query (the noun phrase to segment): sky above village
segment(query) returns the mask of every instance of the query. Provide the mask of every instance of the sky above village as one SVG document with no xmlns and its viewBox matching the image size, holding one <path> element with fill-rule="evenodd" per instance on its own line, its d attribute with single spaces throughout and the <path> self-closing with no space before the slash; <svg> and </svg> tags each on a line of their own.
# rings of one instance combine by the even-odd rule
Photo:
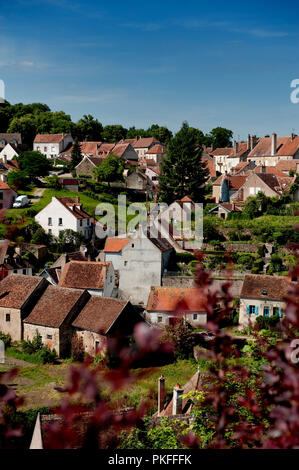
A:
<svg viewBox="0 0 299 470">
<path fill-rule="evenodd" d="M 299 4 L 293 0 L 239 1 L 153 0 L 146 2 L 131 0 L 102 1 L 80 0 L 0 0 L 0 77 L 6 84 L 6 99 L 12 103 L 45 102 L 54 110 L 64 110 L 76 121 L 84 114 L 91 114 L 105 124 L 121 124 L 125 126 L 147 127 L 153 123 L 164 125 L 176 132 L 184 120 L 206 132 L 219 125 L 233 130 L 235 138 L 246 138 L 248 132 L 260 136 L 274 132 L 288 136 L 293 130 L 299 134 L 299 105 L 290 102 L 290 82 L 299 77 Z"/>
</svg>

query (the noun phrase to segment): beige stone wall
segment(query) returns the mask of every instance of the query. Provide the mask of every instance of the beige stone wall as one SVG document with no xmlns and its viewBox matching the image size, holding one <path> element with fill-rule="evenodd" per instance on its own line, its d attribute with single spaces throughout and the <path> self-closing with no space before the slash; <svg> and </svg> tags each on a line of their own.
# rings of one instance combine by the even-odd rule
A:
<svg viewBox="0 0 299 470">
<path fill-rule="evenodd" d="M 90 175 L 93 179 L 94 175 L 92 170 L 96 167 L 87 159 L 83 159 L 81 163 L 77 166 L 76 170 L 76 174 L 77 176 L 84 175 Z"/>
<path fill-rule="evenodd" d="M 91 356 L 95 356 L 96 352 L 97 344 L 98 342 L 98 348 L 102 348 L 106 349 L 107 341 L 106 337 L 95 332 L 90 331 L 86 330 L 78 330 L 80 329 L 76 330 L 76 335 L 83 340 L 83 344 L 85 352 Z"/>
<path fill-rule="evenodd" d="M 0 307 L 0 331 L 6 334 L 10 334 L 13 341 L 20 341 L 22 338 L 22 332 L 21 311 L 18 309 Z M 10 314 L 10 321 L 6 321 L 6 314 Z"/>
<path fill-rule="evenodd" d="M 240 298 L 239 324 L 246 327 L 249 323 L 254 324 L 257 317 L 263 315 L 264 307 L 270 307 L 270 311 L 269 316 L 271 317 L 273 314 L 273 307 L 279 307 L 283 311 L 285 307 L 285 303 L 282 301 L 278 301 L 263 299 L 250 299 Z M 254 305 L 258 307 L 258 315 L 254 314 L 247 315 L 247 306 Z"/>
<path fill-rule="evenodd" d="M 213 185 L 213 191 L 212 195 L 214 199 L 215 197 L 215 202 L 218 203 L 219 203 L 221 190 L 221 186 L 219 185 Z"/>
<path fill-rule="evenodd" d="M 28 341 L 29 339 L 31 342 L 36 335 L 36 329 L 39 333 L 41 335 L 42 339 L 44 345 L 49 347 L 51 350 L 55 349 L 58 356 L 60 356 L 61 352 L 60 337 L 59 329 L 30 324 L 28 323 L 24 323 L 24 340 Z M 52 338 L 47 337 L 51 336 Z"/>
<path fill-rule="evenodd" d="M 148 312 L 146 317 L 152 324 L 165 325 L 169 325 L 170 323 L 170 317 L 174 317 L 173 313 L 165 312 Z M 204 326 L 207 322 L 207 315 L 204 313 L 198 313 L 194 312 L 189 314 L 184 315 L 185 320 L 189 323 L 195 327 L 200 327 Z M 194 315 L 198 317 L 194 319 Z"/>
<path fill-rule="evenodd" d="M 277 193 L 274 191 L 259 178 L 258 175 L 253 173 L 250 178 L 246 181 L 242 187 L 243 193 L 243 200 L 245 201 L 248 197 L 253 196 L 254 196 L 260 191 L 262 191 L 266 196 L 270 197 L 277 196 Z M 237 192 L 235 198 L 237 198 Z"/>
</svg>

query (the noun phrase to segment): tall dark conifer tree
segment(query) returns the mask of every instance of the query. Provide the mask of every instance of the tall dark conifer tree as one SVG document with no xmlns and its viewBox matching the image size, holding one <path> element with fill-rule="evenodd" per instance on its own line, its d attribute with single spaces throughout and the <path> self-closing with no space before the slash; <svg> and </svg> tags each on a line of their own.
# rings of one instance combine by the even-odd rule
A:
<svg viewBox="0 0 299 470">
<path fill-rule="evenodd" d="M 77 138 L 76 138 L 74 142 L 73 147 L 71 154 L 71 162 L 70 167 L 71 165 L 71 170 L 74 170 L 77 165 L 81 162 L 82 158 L 81 147 L 79 142 Z"/>
<path fill-rule="evenodd" d="M 162 169 L 159 181 L 159 186 L 160 200 L 167 203 L 170 203 L 177 199 L 180 199 L 187 195 L 191 197 L 194 202 L 203 202 L 205 193 L 205 185 L 208 179 L 208 171 L 201 157 L 202 153 L 201 143 L 199 141 L 199 133 L 194 129 L 189 127 L 188 123 L 184 122 L 182 127 L 169 144 L 167 156 L 162 163 Z"/>
</svg>

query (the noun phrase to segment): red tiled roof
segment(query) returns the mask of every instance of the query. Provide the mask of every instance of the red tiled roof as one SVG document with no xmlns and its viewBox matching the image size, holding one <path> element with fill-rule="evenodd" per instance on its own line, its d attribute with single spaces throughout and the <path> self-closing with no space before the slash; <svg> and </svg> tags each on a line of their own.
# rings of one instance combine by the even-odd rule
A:
<svg viewBox="0 0 299 470">
<path fill-rule="evenodd" d="M 179 201 L 184 202 L 193 202 L 191 198 L 187 196 L 184 197 Z"/>
<path fill-rule="evenodd" d="M 82 142 L 80 143 L 81 149 L 82 154 L 90 154 L 94 156 L 97 156 L 97 153 L 99 148 L 102 144 L 102 142 L 98 141 L 99 142 L 94 141 L 96 142 Z"/>
<path fill-rule="evenodd" d="M 232 147 L 230 148 L 218 148 L 211 152 L 211 155 L 216 156 L 230 156 L 234 154 L 234 148 Z"/>
<path fill-rule="evenodd" d="M 148 148 L 154 143 L 160 144 L 159 143 L 159 141 L 153 137 L 147 137 L 145 138 L 141 138 L 136 141 L 137 142 L 133 144 L 134 149 L 135 148 Z"/>
<path fill-rule="evenodd" d="M 99 147 L 98 152 L 99 156 L 106 156 L 110 153 L 111 153 L 114 147 L 115 147 L 115 143 L 101 143 L 103 144 Z"/>
<path fill-rule="evenodd" d="M 130 145 L 129 143 L 123 143 L 121 144 L 116 144 L 112 149 L 110 152 L 110 154 L 114 154 L 119 156 L 120 157 L 121 157 Z"/>
<path fill-rule="evenodd" d="M 66 179 L 60 179 L 61 183 L 62 184 L 68 186 L 74 186 L 72 185 L 77 186 L 78 184 L 78 180 L 76 179 L 70 179 L 64 178 Z"/>
<path fill-rule="evenodd" d="M 234 204 L 229 203 L 225 203 L 221 202 L 220 204 L 219 202 L 219 206 L 221 206 L 225 208 L 226 209 L 231 212 L 234 211 L 239 212 L 240 210 L 241 209 Z"/>
<path fill-rule="evenodd" d="M 199 289 L 193 288 L 165 287 L 152 287 L 150 292 L 146 309 L 149 311 L 160 311 L 171 312 L 175 311 L 177 305 L 180 301 L 184 301 L 187 307 L 185 311 L 190 312 L 202 312 L 206 311 L 206 297 L 202 295 Z"/>
<path fill-rule="evenodd" d="M 104 252 L 113 252 L 117 253 L 121 251 L 127 245 L 130 240 L 131 239 L 115 238 L 107 238 L 106 241 L 105 245 Z"/>
<path fill-rule="evenodd" d="M 22 275 L 16 274 L 11 274 L 4 279 L 0 283 L 0 307 L 4 307 L 20 309 L 24 303 L 29 297 L 41 282 L 45 280 L 39 277 Z"/>
<path fill-rule="evenodd" d="M 292 138 L 290 136 L 287 140 L 279 150 L 277 153 L 277 155 L 282 156 L 293 156 L 298 152 L 299 148 L 299 138 L 297 135 L 292 141 Z"/>
<path fill-rule="evenodd" d="M 62 273 L 59 284 L 60 287 L 65 287 L 81 289 L 90 289 L 103 290 L 107 277 L 108 272 L 111 264 L 110 262 L 102 263 L 104 262 L 91 262 L 71 261 L 65 265 Z"/>
<path fill-rule="evenodd" d="M 276 169 L 280 170 L 282 172 L 286 171 L 288 172 L 291 170 L 296 171 L 297 169 L 297 162 L 299 165 L 299 160 L 280 160 L 276 165 Z"/>
<path fill-rule="evenodd" d="M 216 170 L 213 163 L 213 159 L 211 158 L 202 158 L 202 162 L 205 163 L 207 169 L 208 169 L 210 177 L 212 178 L 216 178 L 217 175 Z"/>
<path fill-rule="evenodd" d="M 282 177 L 286 176 L 283 172 L 278 169 L 277 166 L 266 166 L 264 167 L 260 165 L 253 170 L 254 172 L 259 174 L 264 172 L 265 170 L 266 174 L 272 174 L 276 176 L 280 176 Z"/>
<path fill-rule="evenodd" d="M 240 296 L 242 298 L 263 299 L 280 300 L 284 300 L 287 295 L 289 290 L 291 286 L 297 284 L 284 277 L 277 276 L 259 275 L 245 275 L 245 276 Z"/>
<path fill-rule="evenodd" d="M 226 178 L 229 182 L 229 189 L 232 190 L 237 190 L 241 188 L 245 182 L 247 178 L 247 176 L 245 175 L 234 175 L 228 176 L 222 175 L 212 184 L 215 185 L 221 185 L 222 183 L 223 178 Z"/>
<path fill-rule="evenodd" d="M 0 179 L 0 190 L 12 190 L 8 184 Z"/>
<path fill-rule="evenodd" d="M 57 143 L 61 142 L 66 135 L 69 135 L 67 134 L 61 133 L 59 134 L 37 134 L 34 140 L 35 143 Z"/>
<path fill-rule="evenodd" d="M 60 198 L 56 197 L 57 200 L 66 208 L 78 219 L 83 219 L 90 218 L 90 215 L 85 212 L 82 208 L 82 205 L 79 201 L 79 203 L 74 202 L 74 200 L 70 197 L 64 197 Z"/>
<path fill-rule="evenodd" d="M 90 295 L 85 292 L 80 291 L 76 289 L 72 289 L 53 286 L 54 285 L 49 285 L 25 321 L 25 323 L 55 328 L 59 328 L 76 305 L 78 303 L 82 296 L 86 296 L 86 300 Z"/>
<path fill-rule="evenodd" d="M 186 384 L 182 387 L 185 395 L 192 391 L 200 390 L 200 374 L 198 370 Z M 182 401 L 182 414 L 189 414 L 192 406 L 192 403 L 190 399 L 184 398 Z M 170 401 L 162 412 L 160 416 L 172 416 L 173 406 L 173 396 Z"/>
<path fill-rule="evenodd" d="M 261 138 L 257 144 L 249 154 L 248 157 L 256 157 L 267 156 L 271 156 L 272 137 L 265 137 L 265 138 Z M 288 137 L 278 137 L 277 140 L 277 145 L 278 153 L 282 145 L 286 143 L 288 139 Z M 276 151 L 276 155 L 278 154 Z"/>
<path fill-rule="evenodd" d="M 165 154 L 166 150 L 165 147 L 160 144 L 155 144 L 154 146 L 149 149 L 146 153 L 147 154 Z"/>
<path fill-rule="evenodd" d="M 116 299 L 97 296 L 91 296 L 91 297 L 79 314 L 73 323 L 74 327 L 104 334 L 107 334 L 111 326 L 121 313 L 127 304 L 127 302 Z"/>
</svg>

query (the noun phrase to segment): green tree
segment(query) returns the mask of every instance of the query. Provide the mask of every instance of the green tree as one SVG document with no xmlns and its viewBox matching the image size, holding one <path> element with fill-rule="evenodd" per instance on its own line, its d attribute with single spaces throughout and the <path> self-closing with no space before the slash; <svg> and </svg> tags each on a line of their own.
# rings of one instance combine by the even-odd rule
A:
<svg viewBox="0 0 299 470">
<path fill-rule="evenodd" d="M 36 244 L 40 244 L 44 245 L 49 246 L 52 241 L 52 239 L 51 235 L 46 233 L 42 227 L 39 227 L 32 236 L 31 241 L 31 243 Z"/>
<path fill-rule="evenodd" d="M 184 122 L 180 130 L 171 141 L 169 145 L 167 157 L 162 161 L 162 170 L 159 182 L 160 198 L 164 202 L 168 203 L 172 202 L 176 199 L 180 199 L 187 195 L 191 197 L 196 202 L 203 202 L 205 194 L 205 185 L 208 179 L 208 171 L 201 159 L 202 149 L 198 143 L 199 135 L 194 129 L 189 127 L 188 123 Z"/>
<path fill-rule="evenodd" d="M 165 145 L 168 145 L 169 142 L 173 136 L 172 132 L 168 129 L 166 127 L 157 125 L 158 124 L 153 124 L 146 132 L 146 134 L 150 137 L 154 137 L 160 142 Z"/>
<path fill-rule="evenodd" d="M 123 175 L 125 164 L 123 160 L 117 155 L 111 154 L 106 157 L 103 161 L 100 166 L 97 167 L 93 170 L 95 177 L 100 179 L 105 182 L 107 182 L 110 187 L 110 182 L 119 181 L 123 181 Z"/>
<path fill-rule="evenodd" d="M 103 140 L 107 141 L 108 142 L 117 142 L 121 140 L 126 138 L 127 130 L 121 125 L 108 125 L 103 128 L 102 136 Z"/>
<path fill-rule="evenodd" d="M 21 170 L 23 170 L 28 176 L 33 177 L 39 177 L 47 176 L 52 166 L 49 160 L 41 153 L 37 151 L 26 151 L 19 155 L 18 160 L 19 165 Z"/>
<path fill-rule="evenodd" d="M 37 126 L 36 115 L 29 114 L 19 117 L 14 117 L 10 123 L 7 132 L 10 133 L 21 133 L 22 137 L 22 142 L 26 145 L 31 148 L 35 137 L 37 133 Z"/>
<path fill-rule="evenodd" d="M 81 162 L 82 158 L 81 148 L 80 143 L 79 144 L 77 137 L 74 142 L 71 154 L 71 158 L 70 167 L 71 170 L 75 170 L 75 167 Z"/>
<path fill-rule="evenodd" d="M 28 185 L 29 181 L 28 177 L 24 171 L 20 170 L 10 170 L 7 175 L 7 179 L 8 185 L 16 191 L 17 191 L 21 189 L 26 189 Z"/>
<path fill-rule="evenodd" d="M 62 185 L 60 181 L 58 176 L 56 175 L 52 175 L 54 176 L 49 176 L 45 178 L 46 183 L 48 188 L 57 189 L 55 190 L 60 190 L 62 187 Z"/>
<path fill-rule="evenodd" d="M 102 137 L 103 127 L 101 123 L 91 115 L 85 115 L 76 123 L 74 131 L 80 142 L 85 140 L 90 141 L 101 141 Z"/>
<path fill-rule="evenodd" d="M 59 243 L 62 252 L 66 251 L 69 252 L 79 247 L 83 240 L 84 239 L 81 233 L 76 232 L 70 229 L 66 229 L 59 232 L 58 241 L 58 245 Z"/>
<path fill-rule="evenodd" d="M 232 141 L 233 133 L 231 130 L 221 127 L 217 127 L 213 129 L 212 129 L 209 134 L 207 134 L 205 138 L 206 144 L 206 145 L 210 146 L 213 145 L 215 149 L 216 148 L 222 148 L 231 147 L 232 145 Z"/>
</svg>

